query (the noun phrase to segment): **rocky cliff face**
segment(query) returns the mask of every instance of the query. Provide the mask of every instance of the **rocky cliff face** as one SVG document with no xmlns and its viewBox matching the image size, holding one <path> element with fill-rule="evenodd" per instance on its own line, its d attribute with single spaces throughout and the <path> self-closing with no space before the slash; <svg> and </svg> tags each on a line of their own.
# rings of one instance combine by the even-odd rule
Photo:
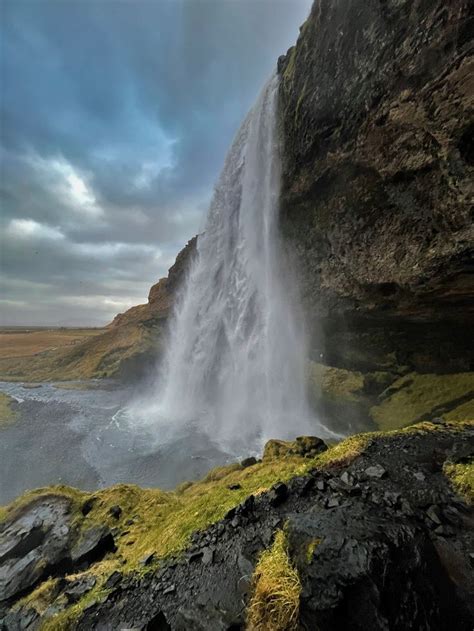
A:
<svg viewBox="0 0 474 631">
<path fill-rule="evenodd" d="M 302 28 L 296 46 L 279 60 L 281 129 L 284 146 L 283 190 L 281 216 L 283 234 L 298 277 L 312 335 L 312 358 L 337 368 L 373 373 L 383 371 L 397 377 L 407 373 L 467 373 L 474 366 L 473 181 L 474 82 L 472 48 L 473 5 L 466 0 L 396 0 L 360 2 L 356 0 L 318 0 Z M 378 395 L 387 386 L 386 379 L 382 385 L 374 388 Z M 474 390 L 474 375 L 469 389 Z"/>
<path fill-rule="evenodd" d="M 318 0 L 302 28 L 296 45 L 277 63 L 281 77 L 280 111 L 284 158 L 281 222 L 283 236 L 301 288 L 311 340 L 311 359 L 321 364 L 330 378 L 319 382 L 320 392 L 315 395 L 322 413 L 339 418 L 342 425 L 356 426 L 362 416 L 378 423 L 393 394 L 410 385 L 405 402 L 411 413 L 427 418 L 458 409 L 461 394 L 464 415 L 474 416 L 474 285 L 473 174 L 474 91 L 472 45 L 473 9 L 468 0 L 396 0 L 359 2 L 355 0 Z M 445 400 L 433 398 L 434 387 L 442 379 Z M 342 381 L 352 386 L 359 379 L 358 393 L 340 391 Z M 336 390 L 323 386 L 336 381 Z"/>
</svg>

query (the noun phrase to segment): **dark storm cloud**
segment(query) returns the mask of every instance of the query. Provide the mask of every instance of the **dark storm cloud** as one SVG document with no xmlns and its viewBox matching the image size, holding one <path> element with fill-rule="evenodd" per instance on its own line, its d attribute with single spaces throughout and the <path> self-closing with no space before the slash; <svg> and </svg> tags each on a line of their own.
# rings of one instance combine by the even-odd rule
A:
<svg viewBox="0 0 474 631">
<path fill-rule="evenodd" d="M 227 148 L 237 128 L 281 54 L 293 43 L 310 5 L 309 0 L 179 0 L 134 1 L 76 0 L 4 0 L 2 7 L 2 164 L 1 183 L 3 243 L 1 254 L 3 322 L 65 323 L 69 318 L 93 323 L 104 322 L 123 306 L 144 300 L 149 285 L 165 273 L 178 250 L 199 229 Z"/>
</svg>

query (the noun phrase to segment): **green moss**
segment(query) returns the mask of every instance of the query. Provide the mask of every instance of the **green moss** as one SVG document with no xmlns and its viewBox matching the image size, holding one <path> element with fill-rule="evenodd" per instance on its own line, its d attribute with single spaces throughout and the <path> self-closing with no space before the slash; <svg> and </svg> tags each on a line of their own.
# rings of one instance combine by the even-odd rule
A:
<svg viewBox="0 0 474 631">
<path fill-rule="evenodd" d="M 474 398 L 456 407 L 449 412 L 443 415 L 444 418 L 449 420 L 456 421 L 466 420 L 470 419 L 474 420 Z"/>
<path fill-rule="evenodd" d="M 307 544 L 306 557 L 306 561 L 309 565 L 312 562 L 315 550 L 319 546 L 322 541 L 322 539 L 315 539 L 311 541 L 310 541 L 308 545 Z"/>
<path fill-rule="evenodd" d="M 0 428 L 9 426 L 11 424 L 15 421 L 17 417 L 17 413 L 12 409 L 12 404 L 14 403 L 14 399 L 6 394 L 0 392 Z"/>
<path fill-rule="evenodd" d="M 420 374 L 412 373 L 397 380 L 389 390 L 393 392 L 379 405 L 371 408 L 371 416 L 381 430 L 399 428 L 421 420 L 424 416 L 428 418 L 432 415 L 437 413 L 437 408 L 449 407 L 450 403 L 474 390 L 474 373 L 462 373 L 441 375 L 433 374 Z M 458 410 L 457 416 L 461 418 L 462 410 Z M 445 418 L 450 418 L 448 412 Z M 442 411 L 438 415 L 443 416 Z"/>
<path fill-rule="evenodd" d="M 448 462 L 444 464 L 443 471 L 450 480 L 455 490 L 466 499 L 469 503 L 474 504 L 474 460 L 470 460 L 468 463 L 452 463 Z"/>
<path fill-rule="evenodd" d="M 309 362 L 308 371 L 308 377 L 310 388 L 316 395 L 336 400 L 355 401 L 359 401 L 364 387 L 364 376 L 360 372 L 347 370 L 328 366 L 314 362 Z"/>
<path fill-rule="evenodd" d="M 283 75 L 283 79 L 285 83 L 291 82 L 293 80 L 296 64 L 295 65 L 296 55 L 296 47 L 291 47 L 288 52 L 289 57 L 287 61 L 285 69 Z"/>
</svg>

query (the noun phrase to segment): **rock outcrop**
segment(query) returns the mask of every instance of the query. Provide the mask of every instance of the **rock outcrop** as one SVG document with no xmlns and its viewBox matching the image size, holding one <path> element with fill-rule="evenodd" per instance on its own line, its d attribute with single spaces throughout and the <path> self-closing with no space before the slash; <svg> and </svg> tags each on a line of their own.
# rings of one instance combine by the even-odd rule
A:
<svg viewBox="0 0 474 631">
<path fill-rule="evenodd" d="M 301 30 L 297 43 L 278 63 L 281 79 L 280 112 L 284 157 L 281 223 L 283 234 L 300 286 L 312 340 L 312 359 L 333 368 L 366 374 L 373 387 L 363 413 L 366 417 L 390 382 L 408 373 L 467 374 L 474 367 L 473 182 L 474 82 L 472 46 L 473 9 L 469 0 L 397 1 L 318 0 Z M 455 409 L 454 396 L 445 400 L 447 409 Z M 474 390 L 473 372 L 464 393 Z M 322 405 L 331 416 L 331 401 Z M 348 414 L 359 416 L 353 405 Z M 472 396 L 469 409 L 474 412 Z"/>
<path fill-rule="evenodd" d="M 209 631 L 246 629 L 247 607 L 254 589 L 252 575 L 263 550 L 270 549 L 275 536 L 283 529 L 287 538 L 289 562 L 298 575 L 297 629 L 328 631 L 347 630 L 424 629 L 442 631 L 456 621 L 456 629 L 470 631 L 474 621 L 473 502 L 474 433 L 472 424 L 423 424 L 391 435 L 358 436 L 312 457 L 287 453 L 242 469 L 235 465 L 215 472 L 180 495 L 162 494 L 153 506 L 151 491 L 122 486 L 80 498 L 79 492 L 53 490 L 25 499 L 8 511 L 0 531 L 3 541 L 0 574 L 7 581 L 0 605 L 0 628 L 4 631 L 47 629 L 168 629 L 179 631 Z M 197 504 L 174 507 L 180 496 L 194 502 L 202 493 L 210 524 L 198 532 L 190 533 L 178 555 L 158 553 L 159 547 L 177 530 Z M 236 496 L 235 504 L 213 521 L 209 507 L 224 493 Z M 18 567 L 18 558 L 36 558 L 39 571 L 26 574 Z M 323 442 L 309 437 L 298 442 L 320 452 Z M 167 503 L 174 513 L 174 523 L 156 515 Z M 237 479 L 255 491 L 249 495 L 241 494 Z M 140 551 L 134 566 L 129 564 L 135 547 Z M 154 547 L 143 553 L 142 538 Z M 141 495 L 148 512 L 138 509 Z M 60 511 L 52 524 L 53 511 Z"/>
</svg>

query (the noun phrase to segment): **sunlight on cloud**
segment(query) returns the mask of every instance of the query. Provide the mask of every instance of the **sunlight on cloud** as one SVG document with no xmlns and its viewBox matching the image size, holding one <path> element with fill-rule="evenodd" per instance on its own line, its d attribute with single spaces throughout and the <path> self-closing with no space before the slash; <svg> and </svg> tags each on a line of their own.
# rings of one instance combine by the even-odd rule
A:
<svg viewBox="0 0 474 631">
<path fill-rule="evenodd" d="M 49 188 L 58 198 L 61 201 L 75 211 L 85 213 L 91 216 L 97 217 L 103 214 L 103 210 L 98 204 L 93 192 L 88 184 L 86 176 L 73 167 L 74 166 L 62 157 L 54 158 L 44 158 L 36 154 L 28 155 L 28 161 L 35 170 L 40 173 L 46 182 L 49 182 Z"/>
<path fill-rule="evenodd" d="M 7 227 L 6 232 L 7 235 L 14 238 L 27 239 L 40 239 L 57 241 L 64 239 L 64 235 L 58 228 L 39 223 L 32 219 L 12 219 Z"/>
</svg>

